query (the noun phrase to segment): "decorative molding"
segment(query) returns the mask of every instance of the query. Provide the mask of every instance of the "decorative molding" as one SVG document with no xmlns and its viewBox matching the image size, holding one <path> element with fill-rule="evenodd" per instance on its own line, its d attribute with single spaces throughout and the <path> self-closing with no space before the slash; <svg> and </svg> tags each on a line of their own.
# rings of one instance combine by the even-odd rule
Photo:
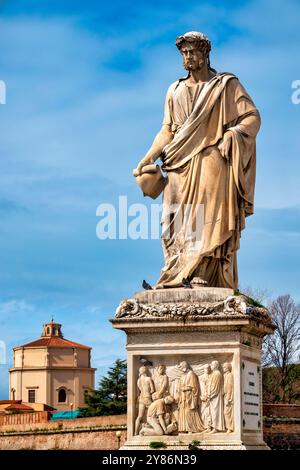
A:
<svg viewBox="0 0 300 470">
<path fill-rule="evenodd" d="M 270 316 L 266 308 L 254 306 L 249 304 L 246 297 L 242 295 L 234 296 L 229 296 L 224 300 L 216 302 L 173 302 L 151 303 L 144 303 L 134 298 L 123 300 L 116 310 L 115 316 L 115 320 L 129 319 L 134 320 L 177 320 L 181 321 L 190 320 L 196 321 L 201 318 L 206 317 L 231 318 L 242 317 L 246 317 L 259 320 L 266 324 L 271 322 Z"/>
</svg>

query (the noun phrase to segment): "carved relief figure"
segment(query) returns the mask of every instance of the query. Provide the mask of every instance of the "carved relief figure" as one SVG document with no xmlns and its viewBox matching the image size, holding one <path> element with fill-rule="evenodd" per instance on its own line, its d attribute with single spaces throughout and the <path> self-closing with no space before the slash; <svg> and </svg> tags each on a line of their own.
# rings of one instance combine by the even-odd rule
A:
<svg viewBox="0 0 300 470">
<path fill-rule="evenodd" d="M 165 365 L 161 364 L 159 364 L 156 369 L 156 374 L 153 378 L 155 388 L 155 392 L 152 397 L 153 400 L 167 396 L 169 393 L 169 380 L 167 375 L 166 374 L 166 369 Z"/>
<path fill-rule="evenodd" d="M 147 421 L 146 425 L 143 425 L 139 435 L 150 436 L 160 436 L 164 434 L 170 434 L 176 430 L 177 430 L 177 423 L 174 421 L 171 422 L 171 416 L 167 409 L 167 405 L 171 405 L 174 401 L 174 398 L 171 396 L 167 396 L 164 398 L 160 398 L 153 401 L 148 408 L 147 413 Z"/>
<path fill-rule="evenodd" d="M 179 394 L 178 405 L 179 409 L 178 418 L 178 428 L 179 432 L 202 432 L 205 427 L 199 413 L 199 404 L 200 390 L 198 377 L 187 362 L 183 360 L 178 367 L 184 374 L 180 377 L 179 388 Z"/>
<path fill-rule="evenodd" d="M 212 434 L 226 431 L 230 433 L 234 431 L 233 408 L 233 381 L 232 366 L 230 362 L 225 362 L 223 366 L 224 375 L 222 374 L 219 361 L 213 360 L 211 364 L 201 361 L 191 366 L 187 361 L 183 361 L 177 366 L 168 366 L 168 376 L 165 364 L 158 364 L 150 374 L 149 365 L 142 365 L 139 370 L 139 377 L 137 381 L 138 397 L 138 413 L 135 424 L 135 435 L 156 436 L 167 434 L 208 432 Z M 206 356 L 206 360 L 210 357 Z"/>
<path fill-rule="evenodd" d="M 211 419 L 211 428 L 210 433 L 223 432 L 225 431 L 224 408 L 223 405 L 223 379 L 218 361 L 212 361 L 211 366 L 212 374 L 211 372 L 208 387 L 208 395 L 210 411 Z"/>
<path fill-rule="evenodd" d="M 139 368 L 139 377 L 137 382 L 137 386 L 139 391 L 138 402 L 138 415 L 136 419 L 135 426 L 135 435 L 138 435 L 140 428 L 141 423 L 144 417 L 146 409 L 151 405 L 152 401 L 152 395 L 155 391 L 154 384 L 152 378 L 148 374 L 148 369 L 145 365 Z"/>
<path fill-rule="evenodd" d="M 212 426 L 211 416 L 208 396 L 209 392 L 209 382 L 211 373 L 211 369 L 210 364 L 205 364 L 204 367 L 204 373 L 201 379 L 200 385 L 201 391 L 201 414 L 202 420 L 206 429 L 207 430 L 211 430 Z"/>
<path fill-rule="evenodd" d="M 228 433 L 232 433 L 234 429 L 233 416 L 233 382 L 232 365 L 229 363 L 224 363 L 223 367 L 224 375 L 224 409 L 225 425 Z"/>
</svg>

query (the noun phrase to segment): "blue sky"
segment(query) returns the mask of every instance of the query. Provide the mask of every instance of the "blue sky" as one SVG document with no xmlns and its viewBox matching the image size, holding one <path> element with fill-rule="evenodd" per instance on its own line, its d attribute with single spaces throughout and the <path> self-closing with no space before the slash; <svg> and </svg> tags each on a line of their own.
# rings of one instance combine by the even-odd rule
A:
<svg viewBox="0 0 300 470">
<path fill-rule="evenodd" d="M 217 70 L 235 72 L 250 93 L 262 115 L 262 127 L 258 138 L 257 155 L 256 214 L 248 220 L 247 230 L 243 233 L 239 255 L 239 273 L 241 286 L 266 287 L 273 296 L 289 292 L 300 302 L 299 276 L 300 254 L 299 129 L 300 107 L 291 103 L 292 82 L 300 78 L 299 62 L 300 38 L 300 3 L 295 0 L 263 0 L 232 2 L 188 1 L 123 1 L 105 2 L 70 0 L 10 0 L 0 2 L 0 78 L 7 84 L 7 105 L 0 105 L 0 339 L 7 345 L 7 365 L 0 365 L 0 399 L 8 397 L 7 367 L 11 366 L 12 347 L 38 337 L 43 323 L 52 317 L 61 322 L 66 337 L 93 347 L 93 365 L 98 368 L 97 381 L 117 357 L 125 357 L 125 335 L 112 329 L 109 322 L 120 300 L 139 290 L 142 278 L 154 283 L 158 276 L 162 261 L 160 240 L 120 240 L 100 241 L 96 236 L 96 207 L 103 202 L 117 203 L 119 195 L 127 195 L 130 202 L 143 202 L 131 173 L 132 169 L 147 150 L 161 123 L 165 91 L 170 83 L 183 74 L 181 59 L 174 45 L 176 36 L 190 30 L 200 30 L 209 36 L 213 45 L 211 63 Z"/>
</svg>

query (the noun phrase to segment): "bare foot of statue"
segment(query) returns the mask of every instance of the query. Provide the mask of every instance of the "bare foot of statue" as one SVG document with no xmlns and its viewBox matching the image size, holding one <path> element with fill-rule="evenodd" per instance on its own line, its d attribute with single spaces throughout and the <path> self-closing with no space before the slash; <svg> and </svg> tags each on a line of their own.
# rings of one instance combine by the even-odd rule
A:
<svg viewBox="0 0 300 470">
<path fill-rule="evenodd" d="M 207 281 L 206 281 L 203 279 L 199 277 L 194 277 L 190 282 L 191 285 L 194 286 L 199 286 L 204 287 L 208 285 Z"/>
<path fill-rule="evenodd" d="M 217 433 L 216 429 L 213 428 L 208 434 L 213 434 Z"/>
</svg>

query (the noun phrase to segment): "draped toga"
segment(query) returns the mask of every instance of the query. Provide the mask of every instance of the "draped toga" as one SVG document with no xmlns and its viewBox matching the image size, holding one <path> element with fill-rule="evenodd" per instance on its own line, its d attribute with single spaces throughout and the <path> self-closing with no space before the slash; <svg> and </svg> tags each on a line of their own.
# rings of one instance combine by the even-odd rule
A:
<svg viewBox="0 0 300 470">
<path fill-rule="evenodd" d="M 179 404 L 178 427 L 178 432 L 202 432 L 205 428 L 199 413 L 199 394 L 200 390 L 198 378 L 196 374 L 191 370 L 189 370 L 180 377 L 179 392 Z"/>
<path fill-rule="evenodd" d="M 228 371 L 224 373 L 224 414 L 226 430 L 227 429 L 232 431 L 234 429 L 233 418 L 233 402 L 234 396 L 233 379 L 233 375 L 231 371 Z"/>
<path fill-rule="evenodd" d="M 212 428 L 218 431 L 224 431 L 225 429 L 224 409 L 223 396 L 223 380 L 221 372 L 218 370 L 213 370 L 210 375 L 209 384 L 209 403 L 211 419 L 211 424 Z"/>
<path fill-rule="evenodd" d="M 256 153 L 255 138 L 260 126 L 260 116 L 248 94 L 233 74 L 225 73 L 218 73 L 207 82 L 193 85 L 182 79 L 172 84 L 167 92 L 163 124 L 170 125 L 174 139 L 164 148 L 162 153 L 163 169 L 167 174 L 167 182 L 163 194 L 162 237 L 165 264 L 156 287 L 175 287 L 181 285 L 183 278 L 199 277 L 206 281 L 209 286 L 236 288 L 238 283 L 236 253 L 239 247 L 240 234 L 245 225 L 245 217 L 253 213 L 253 207 L 256 161 Z M 229 160 L 223 157 L 218 148 L 225 132 L 231 132 L 232 143 Z"/>
</svg>

